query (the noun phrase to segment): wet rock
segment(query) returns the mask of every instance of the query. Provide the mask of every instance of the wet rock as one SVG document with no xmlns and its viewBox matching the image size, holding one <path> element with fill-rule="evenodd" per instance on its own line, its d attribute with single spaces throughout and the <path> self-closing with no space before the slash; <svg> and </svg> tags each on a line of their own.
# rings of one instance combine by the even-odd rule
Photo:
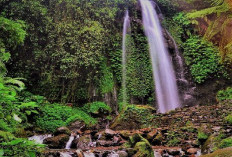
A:
<svg viewBox="0 0 232 157">
<path fill-rule="evenodd" d="M 153 139 L 155 139 L 153 138 L 157 135 L 158 131 L 154 129 L 155 130 L 153 130 L 147 134 L 147 139 L 151 141 Z"/>
<path fill-rule="evenodd" d="M 82 150 L 81 149 L 77 149 L 76 152 L 77 157 L 84 157 L 84 154 Z"/>
<path fill-rule="evenodd" d="M 132 148 L 135 148 L 133 149 L 135 154 L 134 153 L 133 157 L 142 157 L 144 156 L 149 157 L 153 157 L 154 155 L 153 149 L 152 148 L 149 142 L 144 138 L 140 135 L 138 134 L 134 134 L 134 135 L 130 137 L 128 143 L 126 145 Z M 131 154 L 132 153 L 128 153 L 130 157 Z"/>
<path fill-rule="evenodd" d="M 83 131 L 85 128 L 85 124 L 83 122 L 79 121 L 74 121 L 76 122 L 71 123 L 68 128 L 71 130 L 76 131 L 74 130 L 79 130 Z"/>
<path fill-rule="evenodd" d="M 91 142 L 91 136 L 89 135 L 84 135 L 86 136 L 82 136 L 78 139 L 77 146 L 76 146 L 78 149 L 87 150 L 90 148 Z"/>
<path fill-rule="evenodd" d="M 119 136 L 114 136 L 113 138 L 113 142 L 116 143 L 118 143 L 124 139 L 120 138 L 122 137 L 118 135 Z"/>
<path fill-rule="evenodd" d="M 60 135 L 52 137 L 47 138 L 44 140 L 44 144 L 47 144 L 49 148 L 57 149 L 61 149 L 65 148 L 65 146 L 69 139 L 69 135 L 65 134 L 60 134 Z"/>
<path fill-rule="evenodd" d="M 118 151 L 117 153 L 119 157 L 128 157 L 128 153 L 125 151 Z"/>
<path fill-rule="evenodd" d="M 97 141 L 97 146 L 101 146 L 106 147 L 113 146 L 116 144 L 112 141 L 100 140 Z"/>
<path fill-rule="evenodd" d="M 196 148 L 189 148 L 187 151 L 188 154 L 197 154 L 198 149 Z"/>
<path fill-rule="evenodd" d="M 42 154 L 46 157 L 60 157 L 60 153 L 58 152 L 49 152 Z"/>
<path fill-rule="evenodd" d="M 180 150 L 172 149 L 168 149 L 167 152 L 170 156 L 171 155 L 175 156 L 180 155 Z"/>
<path fill-rule="evenodd" d="M 120 130 L 120 136 L 121 136 L 126 139 L 130 139 L 128 138 L 134 134 L 130 131 L 126 130 L 122 130 L 121 132 Z"/>
<path fill-rule="evenodd" d="M 161 145 L 164 138 L 162 134 L 161 133 L 157 133 L 159 134 L 152 140 L 152 144 L 155 145 Z"/>
<path fill-rule="evenodd" d="M 71 131 L 66 127 L 60 127 L 58 128 L 57 128 L 54 134 L 54 136 L 60 135 L 61 134 L 65 134 L 70 136 L 71 135 Z"/>
<path fill-rule="evenodd" d="M 216 139 L 214 138 L 217 138 L 213 135 L 211 135 L 206 141 L 202 147 L 201 149 L 202 153 L 202 154 L 206 154 L 214 152 L 213 151 L 213 149 L 216 145 Z"/>
<path fill-rule="evenodd" d="M 118 133 L 116 133 L 116 132 L 110 129 L 106 129 L 105 132 L 105 134 L 107 138 L 111 138 Z"/>
</svg>

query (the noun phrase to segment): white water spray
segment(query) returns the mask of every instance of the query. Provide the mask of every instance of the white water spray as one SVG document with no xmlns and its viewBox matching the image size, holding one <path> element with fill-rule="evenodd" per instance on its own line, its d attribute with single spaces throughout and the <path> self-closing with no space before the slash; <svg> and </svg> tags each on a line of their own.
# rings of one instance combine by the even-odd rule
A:
<svg viewBox="0 0 232 157">
<path fill-rule="evenodd" d="M 130 24 L 129 18 L 129 14 L 127 10 L 124 18 L 123 31 L 122 52 L 123 50 L 122 57 L 122 88 L 123 92 L 122 90 L 123 94 L 123 105 L 125 105 L 127 101 L 126 83 L 126 37 L 128 28 Z"/>
<path fill-rule="evenodd" d="M 31 137 L 28 138 L 28 140 L 34 141 L 39 144 L 43 144 L 43 142 L 46 138 L 51 137 L 53 136 L 50 134 L 46 134 L 44 135 L 35 135 Z"/>
<path fill-rule="evenodd" d="M 159 112 L 164 113 L 165 113 L 176 108 L 180 107 L 180 103 L 177 88 L 176 81 L 173 68 L 171 59 L 166 48 L 165 48 L 163 35 L 162 34 L 162 30 L 158 16 L 155 10 L 152 2 L 148 0 L 140 0 L 141 5 L 142 9 L 143 23 L 145 29 L 145 33 L 148 38 L 150 49 L 150 54 L 152 62 L 153 72 L 153 76 L 155 80 L 156 93 L 157 101 L 158 99 Z"/>
</svg>

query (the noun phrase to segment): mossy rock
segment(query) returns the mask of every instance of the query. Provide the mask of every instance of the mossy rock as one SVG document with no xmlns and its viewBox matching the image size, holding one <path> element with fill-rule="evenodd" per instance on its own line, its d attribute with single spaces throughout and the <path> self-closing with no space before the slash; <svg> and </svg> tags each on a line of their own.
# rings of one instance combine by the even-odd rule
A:
<svg viewBox="0 0 232 157">
<path fill-rule="evenodd" d="M 140 141 L 142 142 L 137 142 L 134 148 L 134 149 L 136 152 L 136 154 L 132 157 L 154 157 L 154 153 L 152 149 L 151 145 L 146 142 Z"/>
<path fill-rule="evenodd" d="M 154 153 L 152 147 L 148 141 L 148 140 L 144 138 L 139 134 L 134 134 L 134 135 L 129 137 L 129 141 L 124 145 L 127 147 L 133 148 L 133 149 L 134 154 L 132 155 L 131 153 L 131 156 L 136 157 L 154 157 Z"/>
<path fill-rule="evenodd" d="M 207 154 L 213 152 L 213 151 L 216 147 L 218 143 L 217 138 L 213 135 L 211 135 L 206 141 L 202 147 L 201 150 L 203 154 Z"/>
<path fill-rule="evenodd" d="M 232 147 L 228 147 L 230 148 L 221 149 L 214 152 L 210 154 L 199 156 L 202 157 L 231 157 L 232 155 Z"/>
<path fill-rule="evenodd" d="M 145 105 L 128 105 L 126 109 L 121 113 L 119 115 L 111 126 L 112 129 L 121 130 L 123 130 L 128 129 L 128 130 L 145 128 L 147 127 L 151 127 L 153 124 L 152 119 L 153 121 L 155 110 L 153 107 Z"/>
</svg>

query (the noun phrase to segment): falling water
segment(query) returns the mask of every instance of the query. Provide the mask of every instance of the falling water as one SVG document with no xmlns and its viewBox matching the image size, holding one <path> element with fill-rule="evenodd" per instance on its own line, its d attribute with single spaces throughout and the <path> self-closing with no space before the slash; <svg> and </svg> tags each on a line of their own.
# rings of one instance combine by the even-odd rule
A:
<svg viewBox="0 0 232 157">
<path fill-rule="evenodd" d="M 128 28 L 130 23 L 129 18 L 129 14 L 127 10 L 124 18 L 123 31 L 123 32 L 122 51 L 123 51 L 122 56 L 122 88 L 123 92 L 122 90 L 123 94 L 123 105 L 127 104 L 126 103 L 127 96 L 125 95 L 127 95 L 126 90 L 126 36 Z"/>
<path fill-rule="evenodd" d="M 72 143 L 75 137 L 73 134 L 69 137 L 68 143 L 67 141 L 65 149 L 70 149 Z"/>
<path fill-rule="evenodd" d="M 154 80 L 155 78 L 156 96 L 158 101 L 159 111 L 162 113 L 164 113 L 174 109 L 180 107 L 180 104 L 175 77 L 172 64 L 171 59 L 166 48 L 165 48 L 163 35 L 162 34 L 162 29 L 159 20 L 158 16 L 151 1 L 147 0 L 140 0 L 141 6 L 142 7 L 143 23 L 145 29 L 145 33 L 148 38 L 150 49 L 150 54 L 152 62 L 153 72 Z"/>
</svg>

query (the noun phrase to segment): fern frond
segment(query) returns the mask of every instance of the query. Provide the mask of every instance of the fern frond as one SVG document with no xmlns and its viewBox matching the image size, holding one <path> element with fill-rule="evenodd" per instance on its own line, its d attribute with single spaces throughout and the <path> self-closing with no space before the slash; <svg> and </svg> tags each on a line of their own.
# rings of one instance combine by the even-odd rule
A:
<svg viewBox="0 0 232 157">
<path fill-rule="evenodd" d="M 14 78 L 6 77 L 4 78 L 4 82 L 7 86 L 8 85 L 12 87 L 16 90 L 18 91 L 22 91 L 25 87 L 25 84 L 20 80 L 25 80 L 22 78 Z"/>
</svg>

